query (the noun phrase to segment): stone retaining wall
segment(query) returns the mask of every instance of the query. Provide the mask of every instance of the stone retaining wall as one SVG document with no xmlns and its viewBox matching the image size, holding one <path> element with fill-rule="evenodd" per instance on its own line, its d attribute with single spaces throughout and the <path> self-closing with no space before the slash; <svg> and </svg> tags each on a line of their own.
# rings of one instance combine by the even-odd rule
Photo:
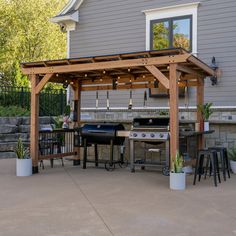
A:
<svg viewBox="0 0 236 236">
<path fill-rule="evenodd" d="M 29 117 L 10 118 L 8 117 L 0 117 L 0 159 L 3 158 L 15 158 L 14 148 L 16 147 L 17 141 L 20 137 L 25 145 L 29 145 L 29 137 L 30 125 L 30 121 Z M 40 127 L 43 128 L 50 126 L 53 120 L 49 117 L 40 117 Z"/>
</svg>

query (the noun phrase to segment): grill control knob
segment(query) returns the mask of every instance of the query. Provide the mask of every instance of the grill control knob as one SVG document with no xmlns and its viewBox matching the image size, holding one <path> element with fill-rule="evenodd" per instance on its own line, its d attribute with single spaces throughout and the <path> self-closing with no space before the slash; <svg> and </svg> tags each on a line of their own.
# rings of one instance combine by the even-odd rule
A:
<svg viewBox="0 0 236 236">
<path fill-rule="evenodd" d="M 150 134 L 151 138 L 154 138 L 155 136 L 156 135 L 152 133 Z"/>
<path fill-rule="evenodd" d="M 163 138 L 164 136 L 165 135 L 161 133 L 159 136 L 161 137 L 159 138 Z"/>
<path fill-rule="evenodd" d="M 137 137 L 138 136 L 136 132 L 135 134 L 134 132 L 133 137 Z"/>
<path fill-rule="evenodd" d="M 144 133 L 143 132 L 142 137 L 146 137 L 146 134 Z"/>
</svg>

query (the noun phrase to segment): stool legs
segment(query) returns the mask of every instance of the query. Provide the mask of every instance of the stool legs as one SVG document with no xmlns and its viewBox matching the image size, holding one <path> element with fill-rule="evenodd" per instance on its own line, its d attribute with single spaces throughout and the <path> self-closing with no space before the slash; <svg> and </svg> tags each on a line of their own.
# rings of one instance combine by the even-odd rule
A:
<svg viewBox="0 0 236 236">
<path fill-rule="evenodd" d="M 203 176 L 204 174 L 205 180 L 208 172 L 209 165 L 210 163 L 210 177 L 213 172 L 214 184 L 217 188 L 217 176 L 218 178 L 219 183 L 221 183 L 220 175 L 219 164 L 218 160 L 217 153 L 216 151 L 208 150 L 202 150 L 201 152 L 200 150 L 197 156 L 195 171 L 193 185 L 197 184 L 196 183 L 197 176 L 198 174 L 198 181 L 202 180 L 201 179 L 202 174 Z M 206 157 L 206 165 L 204 169 L 204 161 Z"/>
<path fill-rule="evenodd" d="M 225 159 L 224 157 L 225 165 L 228 175 L 228 178 L 230 178 L 230 173 L 229 162 L 227 150 L 225 148 L 224 153 Z"/>
</svg>

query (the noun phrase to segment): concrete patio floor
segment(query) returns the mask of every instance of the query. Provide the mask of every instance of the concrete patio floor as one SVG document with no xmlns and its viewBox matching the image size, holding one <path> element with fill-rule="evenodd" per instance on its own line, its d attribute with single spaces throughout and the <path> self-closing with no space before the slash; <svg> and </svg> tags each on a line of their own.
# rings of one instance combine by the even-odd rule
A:
<svg viewBox="0 0 236 236">
<path fill-rule="evenodd" d="M 131 174 L 128 169 L 117 168 L 114 172 L 108 172 L 101 168 L 96 169 L 92 167 L 82 171 L 81 167 L 73 167 L 71 162 L 67 161 L 64 169 L 57 160 L 53 169 L 48 166 L 38 174 L 31 177 L 15 177 L 15 159 L 0 160 L 0 236 L 105 236 L 109 235 L 124 236 L 159 236 L 165 235 L 186 236 L 205 235 L 209 236 L 228 235 L 236 235 L 236 176 L 220 184 L 217 188 L 213 186 L 213 179 L 203 180 L 195 186 L 191 185 L 193 176 L 188 176 L 188 185 L 186 191 L 171 191 L 168 187 L 168 178 L 155 171 L 139 171 Z"/>
</svg>

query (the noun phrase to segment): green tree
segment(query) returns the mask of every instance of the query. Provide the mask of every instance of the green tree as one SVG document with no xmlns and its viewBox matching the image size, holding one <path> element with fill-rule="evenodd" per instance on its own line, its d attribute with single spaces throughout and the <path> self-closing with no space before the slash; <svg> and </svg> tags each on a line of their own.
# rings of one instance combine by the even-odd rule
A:
<svg viewBox="0 0 236 236">
<path fill-rule="evenodd" d="M 0 0 L 0 70 L 2 83 L 14 85 L 26 85 L 25 77 L 21 74 L 19 66 L 20 62 L 26 62 L 62 58 L 66 56 L 66 38 L 65 34 L 61 33 L 59 27 L 48 20 L 60 11 L 67 1 L 68 0 L 21 0 L 23 1 L 15 0 Z"/>
</svg>

